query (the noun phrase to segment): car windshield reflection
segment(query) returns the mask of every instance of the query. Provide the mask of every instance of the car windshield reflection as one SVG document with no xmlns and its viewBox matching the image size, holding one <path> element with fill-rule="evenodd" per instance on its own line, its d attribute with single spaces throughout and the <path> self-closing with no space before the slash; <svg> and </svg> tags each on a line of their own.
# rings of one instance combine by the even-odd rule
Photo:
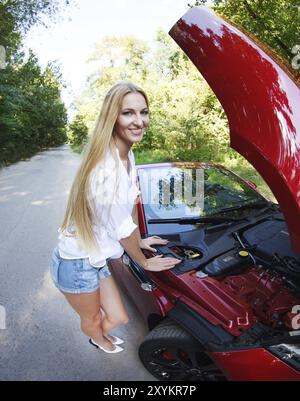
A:
<svg viewBox="0 0 300 401">
<path fill-rule="evenodd" d="M 142 169 L 139 172 L 140 187 L 147 220 L 157 218 L 163 219 L 189 217 L 206 217 L 222 213 L 232 213 L 240 209 L 251 208 L 251 205 L 265 206 L 267 201 L 258 193 L 240 178 L 224 168 L 207 165 L 200 165 L 191 167 L 164 166 Z"/>
</svg>

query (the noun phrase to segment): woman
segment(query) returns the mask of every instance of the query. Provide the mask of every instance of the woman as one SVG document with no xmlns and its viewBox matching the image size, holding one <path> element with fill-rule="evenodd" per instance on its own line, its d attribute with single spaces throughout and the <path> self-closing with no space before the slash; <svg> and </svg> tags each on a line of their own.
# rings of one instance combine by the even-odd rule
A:
<svg viewBox="0 0 300 401">
<path fill-rule="evenodd" d="M 105 98 L 92 136 L 85 150 L 83 159 L 72 186 L 63 223 L 60 229 L 59 242 L 53 252 L 51 274 L 54 282 L 80 317 L 82 332 L 88 336 L 91 344 L 107 353 L 117 353 L 123 350 L 119 345 L 125 341 L 115 336 L 109 335 L 109 331 L 117 326 L 128 322 L 128 317 L 116 285 L 107 265 L 108 258 L 119 258 L 125 251 L 146 270 L 159 271 L 169 269 L 180 263 L 179 259 L 157 256 L 146 259 L 140 248 L 154 250 L 150 245 L 157 244 L 166 244 L 168 241 L 156 236 L 142 239 L 137 224 L 136 199 L 140 192 L 136 185 L 136 175 L 134 157 L 131 148 L 133 144 L 141 141 L 149 122 L 149 113 L 147 97 L 143 90 L 131 83 L 121 82 L 111 88 Z"/>
</svg>

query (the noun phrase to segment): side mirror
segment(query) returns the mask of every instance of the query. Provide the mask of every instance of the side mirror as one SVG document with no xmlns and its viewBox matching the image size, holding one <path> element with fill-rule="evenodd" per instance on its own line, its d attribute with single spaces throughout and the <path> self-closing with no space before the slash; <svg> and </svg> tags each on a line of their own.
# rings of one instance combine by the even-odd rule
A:
<svg viewBox="0 0 300 401">
<path fill-rule="evenodd" d="M 251 187 L 254 189 L 257 189 L 257 184 L 252 181 L 248 179 L 245 179 L 246 183 Z"/>
</svg>

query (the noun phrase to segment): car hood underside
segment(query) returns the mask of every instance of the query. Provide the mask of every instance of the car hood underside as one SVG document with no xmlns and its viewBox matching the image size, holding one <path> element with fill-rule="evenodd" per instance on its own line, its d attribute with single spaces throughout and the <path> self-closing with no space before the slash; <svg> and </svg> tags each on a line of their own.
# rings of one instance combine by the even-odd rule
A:
<svg viewBox="0 0 300 401">
<path fill-rule="evenodd" d="M 196 66 L 213 90 L 220 101 L 228 118 L 230 131 L 231 145 L 251 163 L 266 181 L 279 203 L 286 220 L 294 250 L 300 252 L 300 113 L 299 109 L 300 99 L 300 90 L 289 72 L 265 52 L 260 46 L 235 27 L 222 19 L 207 7 L 192 7 L 173 27 L 169 33 Z"/>
</svg>

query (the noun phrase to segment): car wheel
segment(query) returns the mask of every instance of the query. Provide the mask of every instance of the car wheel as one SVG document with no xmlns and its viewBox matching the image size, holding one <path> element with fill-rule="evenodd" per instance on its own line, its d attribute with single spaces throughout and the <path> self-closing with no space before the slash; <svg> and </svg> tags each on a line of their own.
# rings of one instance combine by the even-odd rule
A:
<svg viewBox="0 0 300 401">
<path fill-rule="evenodd" d="M 188 333 L 181 327 L 170 319 L 165 319 L 148 334 L 142 343 L 139 348 L 139 356 L 146 369 L 155 377 L 161 380 L 168 381 L 178 381 L 182 380 L 189 381 L 213 381 L 226 380 L 225 375 L 201 349 L 198 342 Z"/>
</svg>

